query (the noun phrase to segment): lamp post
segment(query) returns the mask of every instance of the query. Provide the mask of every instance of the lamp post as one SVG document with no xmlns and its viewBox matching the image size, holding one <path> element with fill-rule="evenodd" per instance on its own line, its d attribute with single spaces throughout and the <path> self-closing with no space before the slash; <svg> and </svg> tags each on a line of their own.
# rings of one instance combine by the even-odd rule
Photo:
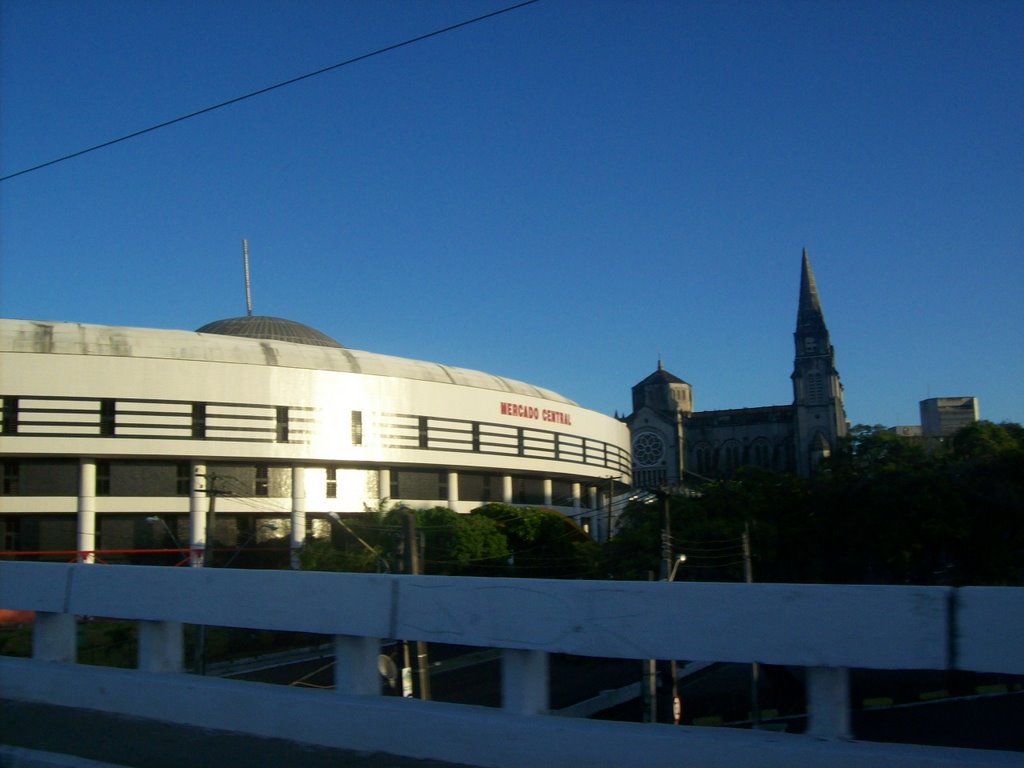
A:
<svg viewBox="0 0 1024 768">
<path fill-rule="evenodd" d="M 256 540 L 261 530 L 276 531 L 280 527 L 276 524 L 270 522 L 261 524 L 257 530 L 250 532 L 247 538 L 241 545 L 237 545 L 235 551 L 223 566 L 228 567 L 238 556 L 242 551 Z"/>
<path fill-rule="evenodd" d="M 405 509 L 404 524 L 406 559 L 406 572 L 411 575 L 422 575 L 422 565 L 417 538 L 415 512 L 410 509 Z M 424 641 L 416 640 L 416 660 L 421 699 L 426 700 L 431 699 L 427 646 Z"/>
<path fill-rule="evenodd" d="M 145 518 L 145 521 L 149 523 L 160 523 L 176 549 L 181 553 L 182 549 L 180 542 L 174 533 L 169 527 L 164 519 L 157 515 L 150 515 Z M 180 565 L 181 561 L 175 564 Z"/>
</svg>

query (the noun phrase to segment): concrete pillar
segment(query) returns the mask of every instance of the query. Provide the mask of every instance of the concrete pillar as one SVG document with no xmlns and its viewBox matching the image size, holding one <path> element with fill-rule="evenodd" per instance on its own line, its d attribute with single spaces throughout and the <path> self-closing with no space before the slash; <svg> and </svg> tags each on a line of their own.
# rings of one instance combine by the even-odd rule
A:
<svg viewBox="0 0 1024 768">
<path fill-rule="evenodd" d="M 549 658 L 546 652 L 533 650 L 503 649 L 502 654 L 502 707 L 507 713 L 529 715 L 546 713 L 549 708 Z"/>
<path fill-rule="evenodd" d="M 579 510 L 582 501 L 581 496 L 581 485 L 578 481 L 571 484 L 571 490 L 574 510 Z"/>
<path fill-rule="evenodd" d="M 306 502 L 305 469 L 302 467 L 294 466 L 291 471 L 292 504 L 291 517 L 291 538 L 290 542 L 291 558 L 291 568 L 297 570 L 301 567 L 299 553 L 305 543 L 306 535 Z"/>
<path fill-rule="evenodd" d="M 379 695 L 381 691 L 380 675 L 377 668 L 380 649 L 379 639 L 359 636 L 337 635 L 334 639 L 335 661 L 335 690 L 338 694 L 347 696 L 358 695 L 364 696 Z"/>
<path fill-rule="evenodd" d="M 504 475 L 502 478 L 502 503 L 509 504 L 513 503 L 513 479 L 511 475 Z"/>
<path fill-rule="evenodd" d="M 138 670 L 154 672 L 181 672 L 183 668 L 183 642 L 182 623 L 176 622 L 140 621 L 138 625 Z"/>
<path fill-rule="evenodd" d="M 88 563 L 95 563 L 96 532 L 96 460 L 92 458 L 80 458 L 78 505 L 77 510 L 77 535 L 76 548 L 79 552 L 77 558 L 79 562 Z"/>
<path fill-rule="evenodd" d="M 447 474 L 448 500 L 448 506 L 454 510 L 459 500 L 458 485 L 458 473 L 454 471 L 449 471 Z"/>
<path fill-rule="evenodd" d="M 808 710 L 808 723 L 806 734 L 817 738 L 836 739 L 847 739 L 851 737 L 849 676 L 848 669 L 837 667 L 808 667 L 806 671 L 806 694 Z"/>
<path fill-rule="evenodd" d="M 378 502 L 380 506 L 383 506 L 386 500 L 390 498 L 391 476 L 391 469 L 383 468 L 378 470 Z"/>
<path fill-rule="evenodd" d="M 202 566 L 204 557 L 208 503 L 207 492 L 207 468 L 205 464 L 193 461 L 191 469 L 189 545 L 191 551 L 190 560 L 192 567 Z"/>
<path fill-rule="evenodd" d="M 553 484 L 550 477 L 545 477 L 542 482 L 544 503 L 547 506 L 552 505 L 553 497 Z"/>
<path fill-rule="evenodd" d="M 33 659 L 40 661 L 51 661 L 72 663 L 76 662 L 76 622 L 73 614 L 38 612 L 33 623 L 32 636 Z"/>
</svg>

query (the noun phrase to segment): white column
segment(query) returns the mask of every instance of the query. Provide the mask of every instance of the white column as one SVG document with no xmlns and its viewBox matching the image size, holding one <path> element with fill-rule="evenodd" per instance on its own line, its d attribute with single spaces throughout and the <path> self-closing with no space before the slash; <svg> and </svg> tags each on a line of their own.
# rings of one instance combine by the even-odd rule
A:
<svg viewBox="0 0 1024 768">
<path fill-rule="evenodd" d="M 182 623 L 176 622 L 139 621 L 138 626 L 138 669 L 153 672 L 181 672 L 183 668 L 183 642 Z"/>
<path fill-rule="evenodd" d="M 390 469 L 384 468 L 378 469 L 378 501 L 379 505 L 383 505 L 384 501 L 390 497 L 391 475 Z"/>
<path fill-rule="evenodd" d="M 504 475 L 502 478 L 502 502 L 506 504 L 511 504 L 513 501 L 513 481 L 511 475 Z"/>
<path fill-rule="evenodd" d="M 811 667 L 806 669 L 806 691 L 808 711 L 808 723 L 806 734 L 817 738 L 846 739 L 851 738 L 850 717 L 850 698 L 848 669 L 836 667 Z"/>
<path fill-rule="evenodd" d="M 571 484 L 571 491 L 573 502 L 573 509 L 578 511 L 581 506 L 581 485 L 578 481 Z"/>
<path fill-rule="evenodd" d="M 191 471 L 189 539 L 191 566 L 196 567 L 203 565 L 205 547 L 208 500 L 206 491 L 207 487 L 207 468 L 204 463 L 192 462 Z"/>
<path fill-rule="evenodd" d="M 96 536 L 96 460 L 92 458 L 80 458 L 78 503 L 77 512 L 77 536 L 76 547 L 79 552 L 78 557 L 78 562 L 91 563 L 95 562 Z"/>
<path fill-rule="evenodd" d="M 553 497 L 553 484 L 551 478 L 545 477 L 543 480 L 543 492 L 544 504 L 548 506 L 552 505 Z"/>
<path fill-rule="evenodd" d="M 379 695 L 381 690 L 380 677 L 377 667 L 380 650 L 380 643 L 379 639 L 357 636 L 339 635 L 334 637 L 335 663 L 335 689 L 338 694 L 347 696 L 358 695 L 364 696 Z"/>
<path fill-rule="evenodd" d="M 546 713 L 549 708 L 549 658 L 546 652 L 533 650 L 503 649 L 502 654 L 502 707 L 506 712 L 529 715 Z"/>
<path fill-rule="evenodd" d="M 74 614 L 38 612 L 33 623 L 32 637 L 33 659 L 41 661 L 76 662 L 76 623 Z"/>
<path fill-rule="evenodd" d="M 299 552 L 305 543 L 306 533 L 306 502 L 305 471 L 303 467 L 292 467 L 291 474 L 292 499 L 291 522 L 291 567 L 297 571 L 300 567 Z"/>
<path fill-rule="evenodd" d="M 454 510 L 459 500 L 458 485 L 458 473 L 454 471 L 449 471 L 447 474 L 448 500 L 448 507 Z"/>
</svg>

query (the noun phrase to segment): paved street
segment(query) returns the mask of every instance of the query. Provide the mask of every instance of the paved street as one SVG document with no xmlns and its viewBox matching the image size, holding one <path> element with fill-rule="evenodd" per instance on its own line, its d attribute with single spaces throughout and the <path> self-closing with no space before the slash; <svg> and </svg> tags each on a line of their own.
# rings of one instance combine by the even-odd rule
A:
<svg viewBox="0 0 1024 768">
<path fill-rule="evenodd" d="M 84 710 L 0 700 L 0 744 L 75 755 L 109 764 L 134 768 L 180 768 L 184 766 L 209 766 L 257 768 L 281 768 L 285 766 L 301 766 L 305 768 L 455 768 L 452 764 L 366 754 L 300 745 L 284 740 L 263 738 L 160 723 Z"/>
</svg>

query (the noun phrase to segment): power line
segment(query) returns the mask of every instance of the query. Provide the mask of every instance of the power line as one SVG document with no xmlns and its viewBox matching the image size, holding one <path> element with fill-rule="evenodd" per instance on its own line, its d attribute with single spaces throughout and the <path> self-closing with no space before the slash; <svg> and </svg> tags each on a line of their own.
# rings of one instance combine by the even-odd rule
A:
<svg viewBox="0 0 1024 768">
<path fill-rule="evenodd" d="M 305 74 L 245 94 L 107 141 L 1 177 L 0 182 L 33 172 L 143 135 L 270 92 L 382 54 L 390 52 L 513 11 L 538 2 L 541 0 L 524 0 L 523 2 L 510 6 L 387 46 Z"/>
</svg>

